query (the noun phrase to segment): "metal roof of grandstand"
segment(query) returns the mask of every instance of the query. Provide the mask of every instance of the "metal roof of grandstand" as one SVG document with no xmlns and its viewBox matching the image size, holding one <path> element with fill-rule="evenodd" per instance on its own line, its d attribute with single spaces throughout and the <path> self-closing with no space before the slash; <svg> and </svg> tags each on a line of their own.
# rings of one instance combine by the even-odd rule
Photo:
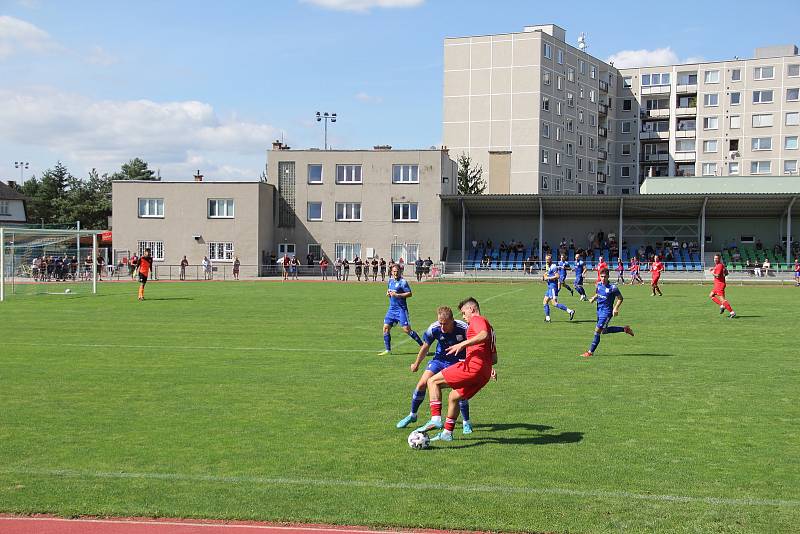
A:
<svg viewBox="0 0 800 534">
<path fill-rule="evenodd" d="M 714 176 L 698 177 L 647 177 L 639 189 L 641 194 L 766 194 L 800 194 L 800 176 L 773 176 L 757 175 L 755 176 L 732 176 L 718 177 Z"/>
<path fill-rule="evenodd" d="M 458 209 L 462 201 L 469 215 L 538 215 L 540 204 L 545 217 L 569 216 L 573 214 L 601 217 L 619 217 L 621 204 L 624 217 L 699 217 L 705 201 L 707 217 L 779 217 L 785 214 L 792 201 L 800 195 L 787 193 L 717 194 L 659 194 L 612 196 L 552 195 L 515 194 L 503 195 L 488 194 L 480 195 L 441 195 L 442 202 L 447 206 Z M 792 211 L 793 216 L 800 213 L 800 202 L 795 202 Z"/>
</svg>

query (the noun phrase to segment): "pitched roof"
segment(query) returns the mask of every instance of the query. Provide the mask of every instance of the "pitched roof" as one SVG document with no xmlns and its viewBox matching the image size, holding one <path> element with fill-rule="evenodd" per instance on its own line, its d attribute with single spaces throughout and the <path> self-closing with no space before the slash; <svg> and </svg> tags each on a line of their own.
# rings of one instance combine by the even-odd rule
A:
<svg viewBox="0 0 800 534">
<path fill-rule="evenodd" d="M 0 181 L 0 200 L 28 200 L 26 196 L 14 189 Z"/>
</svg>

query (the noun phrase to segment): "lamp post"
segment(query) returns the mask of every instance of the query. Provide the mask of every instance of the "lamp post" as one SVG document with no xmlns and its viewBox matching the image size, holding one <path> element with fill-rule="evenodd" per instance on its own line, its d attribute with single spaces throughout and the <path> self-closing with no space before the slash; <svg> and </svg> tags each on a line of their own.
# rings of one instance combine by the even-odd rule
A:
<svg viewBox="0 0 800 534">
<path fill-rule="evenodd" d="M 318 111 L 315 115 L 317 122 L 324 121 L 324 149 L 328 151 L 327 134 L 327 129 L 328 121 L 334 124 L 337 120 L 337 113 L 332 113 L 324 112 L 322 113 Z"/>
<path fill-rule="evenodd" d="M 29 162 L 15 161 L 14 164 L 15 168 L 19 169 L 20 173 L 20 184 L 22 183 L 23 179 L 23 171 L 29 169 Z"/>
</svg>

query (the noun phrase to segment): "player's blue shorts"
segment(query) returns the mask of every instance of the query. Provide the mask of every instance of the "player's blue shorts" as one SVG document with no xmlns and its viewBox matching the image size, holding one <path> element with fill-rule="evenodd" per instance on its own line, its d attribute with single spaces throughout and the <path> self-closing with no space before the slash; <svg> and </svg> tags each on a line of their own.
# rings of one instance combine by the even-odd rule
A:
<svg viewBox="0 0 800 534">
<path fill-rule="evenodd" d="M 584 280 L 582 277 L 580 278 L 575 278 L 574 283 L 575 286 L 583 286 Z"/>
<path fill-rule="evenodd" d="M 604 330 L 607 328 L 612 318 L 611 314 L 607 316 L 603 315 L 598 315 L 596 326 L 597 329 Z"/>
<path fill-rule="evenodd" d="M 389 325 L 400 324 L 400 326 L 409 326 L 410 322 L 407 310 L 401 309 L 400 308 L 394 309 L 390 308 L 387 312 L 384 319 L 384 324 Z"/>
<path fill-rule="evenodd" d="M 545 297 L 550 298 L 557 298 L 558 294 L 559 291 L 557 286 L 548 286 L 548 287 L 544 295 Z"/>
<path fill-rule="evenodd" d="M 561 284 L 564 284 L 566 280 L 566 273 L 564 273 L 559 275 L 559 280 Z"/>
<path fill-rule="evenodd" d="M 436 374 L 457 362 L 446 361 L 435 358 L 430 360 L 426 368 L 427 371 L 430 371 Z"/>
</svg>

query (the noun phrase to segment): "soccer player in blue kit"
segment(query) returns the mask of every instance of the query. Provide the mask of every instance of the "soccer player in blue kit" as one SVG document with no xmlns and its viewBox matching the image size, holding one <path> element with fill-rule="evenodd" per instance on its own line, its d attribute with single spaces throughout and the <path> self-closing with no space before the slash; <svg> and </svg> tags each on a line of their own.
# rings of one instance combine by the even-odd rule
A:
<svg viewBox="0 0 800 534">
<path fill-rule="evenodd" d="M 567 272 L 570 268 L 569 264 L 564 254 L 560 254 L 560 260 L 557 265 L 558 265 L 559 277 L 559 290 L 564 287 L 574 296 L 573 290 L 566 282 Z"/>
<path fill-rule="evenodd" d="M 593 340 L 588 351 L 585 352 L 581 355 L 586 359 L 592 356 L 600 342 L 600 335 L 624 332 L 631 336 L 635 335 L 629 325 L 623 327 L 615 326 L 609 326 L 610 320 L 618 315 L 623 298 L 617 286 L 609 282 L 609 272 L 607 268 L 600 271 L 601 282 L 597 284 L 596 293 L 588 302 L 597 302 L 597 321 Z"/>
<path fill-rule="evenodd" d="M 575 274 L 574 287 L 580 296 L 580 301 L 587 301 L 586 293 L 583 287 L 584 279 L 586 268 L 585 264 L 580 253 L 575 254 Z"/>
<path fill-rule="evenodd" d="M 416 372 L 424 359 L 433 343 L 437 343 L 434 356 L 430 361 L 418 382 L 412 396 L 410 413 L 396 424 L 396 428 L 404 428 L 410 424 L 417 421 L 417 412 L 425 397 L 428 379 L 444 369 L 464 359 L 466 354 L 465 348 L 455 354 L 447 355 L 448 348 L 465 340 L 468 324 L 462 321 L 454 319 L 452 309 L 446 306 L 442 306 L 437 309 L 437 320 L 423 333 L 423 343 L 415 361 L 410 366 L 411 372 Z M 463 433 L 468 434 L 472 432 L 472 428 L 469 415 L 469 401 L 461 398 L 459 405 L 463 421 Z"/>
<path fill-rule="evenodd" d="M 399 265 L 395 264 L 391 269 L 387 292 L 389 299 L 389 307 L 384 320 L 383 333 L 385 348 L 379 355 L 387 355 L 391 354 L 391 336 L 390 331 L 393 325 L 397 323 L 401 326 L 402 330 L 418 343 L 421 346 L 423 342 L 415 331 L 411 329 L 407 304 L 406 300 L 412 296 L 411 288 L 405 279 L 401 277 Z"/>
<path fill-rule="evenodd" d="M 547 289 L 543 300 L 543 304 L 545 316 L 545 322 L 550 323 L 550 302 L 552 302 L 556 308 L 563 310 L 569 314 L 569 320 L 573 319 L 575 311 L 562 304 L 558 303 L 559 282 L 560 278 L 559 269 L 557 265 L 552 263 L 552 256 L 547 254 L 545 258 L 546 268 L 546 272 L 543 279 L 547 282 Z"/>
</svg>

